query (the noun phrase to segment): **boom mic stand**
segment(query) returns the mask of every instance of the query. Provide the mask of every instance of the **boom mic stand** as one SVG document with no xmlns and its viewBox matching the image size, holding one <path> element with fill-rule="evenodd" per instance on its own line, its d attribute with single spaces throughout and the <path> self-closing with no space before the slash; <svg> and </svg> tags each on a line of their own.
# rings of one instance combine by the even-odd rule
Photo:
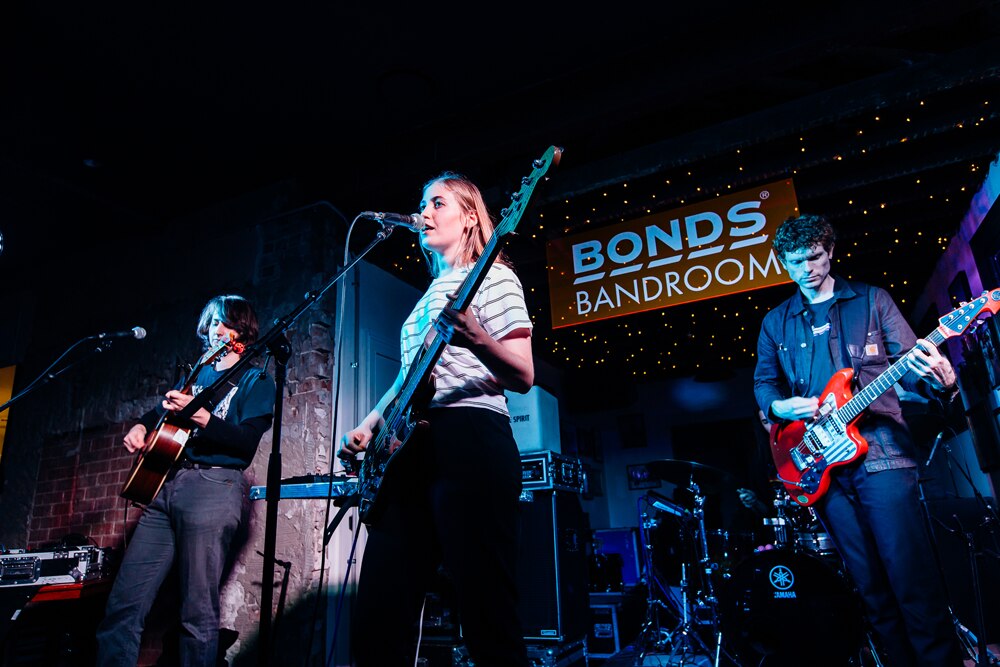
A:
<svg viewBox="0 0 1000 667">
<path fill-rule="evenodd" d="M 46 384 L 80 363 L 91 355 L 109 350 L 115 338 L 104 334 L 89 336 L 79 340 L 68 348 L 64 352 L 24 389 L 4 403 L 0 405 L 0 412 L 2 412 L 34 390 Z M 90 341 L 97 341 L 96 346 L 90 349 L 90 353 L 55 371 L 53 369 L 72 351 L 83 344 Z M 142 336 L 146 335 L 143 330 Z"/>
<path fill-rule="evenodd" d="M 962 534 L 969 558 L 970 573 L 975 605 L 976 625 L 978 636 L 961 623 L 949 604 L 949 612 L 963 648 L 974 661 L 976 665 L 1000 665 L 1000 657 L 992 654 L 987 644 L 978 558 L 986 554 L 1000 561 L 1000 553 L 990 551 L 982 547 L 981 541 L 976 538 L 987 529 L 996 536 L 996 528 L 1000 523 L 995 509 L 984 498 L 974 484 L 968 471 L 956 462 L 957 467 L 973 492 L 983 514 L 978 524 L 970 530 L 966 529 L 957 515 L 952 514 L 958 529 L 951 528 L 938 519 L 934 519 L 928 510 L 921 479 L 917 478 L 920 500 L 928 525 L 930 537 L 942 582 L 944 583 L 943 569 L 938 552 L 938 544 L 930 525 L 931 519 L 947 532 L 954 535 Z M 937 436 L 926 465 L 930 464 L 939 442 L 945 451 L 949 470 L 953 473 L 952 463 L 953 457 L 949 443 L 943 440 L 944 431 Z"/>
<path fill-rule="evenodd" d="M 273 327 L 245 350 L 239 361 L 227 370 L 207 389 L 201 392 L 182 410 L 177 413 L 178 419 L 188 418 L 207 403 L 216 390 L 267 350 L 276 360 L 275 382 L 276 386 L 275 405 L 275 416 L 272 437 L 272 447 L 268 462 L 266 494 L 266 512 L 259 636 L 258 664 L 264 667 L 272 663 L 271 656 L 272 613 L 277 517 L 281 483 L 281 422 L 286 364 L 291 354 L 290 344 L 285 336 L 287 329 L 309 308 L 341 279 L 352 268 L 377 245 L 389 237 L 394 227 L 389 224 L 382 224 L 374 239 L 355 257 L 326 283 L 322 289 L 307 293 L 304 300 L 286 316 L 275 319 Z"/>
</svg>

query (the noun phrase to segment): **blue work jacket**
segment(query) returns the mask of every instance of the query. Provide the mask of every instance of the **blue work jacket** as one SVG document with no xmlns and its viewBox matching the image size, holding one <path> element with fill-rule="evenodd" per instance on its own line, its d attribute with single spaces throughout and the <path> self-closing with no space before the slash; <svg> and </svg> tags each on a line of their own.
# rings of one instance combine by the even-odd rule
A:
<svg viewBox="0 0 1000 667">
<path fill-rule="evenodd" d="M 854 372 L 853 391 L 855 395 L 916 344 L 916 336 L 892 299 L 884 289 L 854 281 L 849 281 L 835 275 L 833 302 L 829 311 L 830 329 L 828 336 L 815 339 L 807 316 L 807 305 L 800 290 L 769 312 L 763 320 L 759 337 L 754 382 L 755 397 L 760 408 L 774 421 L 779 421 L 769 408 L 774 401 L 803 395 L 809 385 L 814 339 L 829 345 L 831 357 L 839 368 L 851 368 Z M 890 388 L 871 403 L 855 423 L 870 447 L 864 463 L 868 472 L 916 466 L 915 446 L 903 418 L 898 395 L 894 388 Z M 936 400 L 928 385 L 908 371 L 898 382 L 905 389 Z"/>
</svg>

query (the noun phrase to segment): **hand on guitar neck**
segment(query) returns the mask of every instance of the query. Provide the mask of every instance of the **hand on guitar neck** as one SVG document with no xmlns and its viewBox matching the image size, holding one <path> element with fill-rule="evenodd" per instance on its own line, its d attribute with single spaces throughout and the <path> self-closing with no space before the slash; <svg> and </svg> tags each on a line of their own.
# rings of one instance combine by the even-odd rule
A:
<svg viewBox="0 0 1000 667">
<path fill-rule="evenodd" d="M 950 390 L 955 386 L 957 379 L 954 369 L 948 359 L 942 355 L 937 347 L 926 339 L 919 339 L 913 349 L 906 355 L 907 363 L 911 372 L 913 372 L 936 391 L 943 392 Z"/>
</svg>

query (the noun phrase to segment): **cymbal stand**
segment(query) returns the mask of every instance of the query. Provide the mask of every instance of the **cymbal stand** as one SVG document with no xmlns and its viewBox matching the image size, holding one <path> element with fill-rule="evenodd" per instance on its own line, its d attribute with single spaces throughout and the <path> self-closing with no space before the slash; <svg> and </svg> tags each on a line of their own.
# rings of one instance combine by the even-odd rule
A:
<svg viewBox="0 0 1000 667">
<path fill-rule="evenodd" d="M 714 667 L 719 666 L 722 637 L 719 620 L 718 607 L 718 600 L 714 591 L 713 576 L 715 569 L 711 561 L 707 540 L 707 531 L 705 526 L 704 505 L 706 498 L 692 476 L 689 482 L 688 490 L 693 494 L 694 509 L 693 513 L 697 529 L 697 539 L 699 547 L 697 551 L 703 588 L 700 592 L 697 601 L 698 609 L 707 610 L 715 644 L 714 649 Z M 682 637 L 686 638 L 694 635 L 690 631 L 690 623 L 685 613 L 685 621 L 682 625 Z M 707 648 L 701 640 L 702 648 Z M 685 653 L 688 647 L 684 646 Z"/>
<path fill-rule="evenodd" d="M 646 616 L 635 643 L 636 647 L 636 665 L 641 665 L 644 657 L 648 654 L 662 651 L 670 639 L 660 622 L 659 610 L 668 608 L 656 594 L 658 588 L 664 599 L 674 602 L 669 590 L 660 579 L 654 567 L 652 557 L 653 544 L 650 538 L 650 530 L 658 526 L 659 520 L 651 516 L 648 509 L 657 507 L 656 501 L 643 496 L 639 503 L 646 501 L 647 509 L 640 509 L 640 519 L 643 560 L 647 587 Z M 673 508 L 672 504 L 660 504 L 665 508 Z"/>
<path fill-rule="evenodd" d="M 681 609 L 679 623 L 670 634 L 671 645 L 670 660 L 680 658 L 680 662 L 673 662 L 669 664 L 684 665 L 693 664 L 697 656 L 714 656 L 714 667 L 719 667 L 722 638 L 718 616 L 718 603 L 712 583 L 713 567 L 709 556 L 704 516 L 705 497 L 692 476 L 686 489 L 692 493 L 694 506 L 687 528 L 693 527 L 695 535 L 691 536 L 685 531 L 685 535 L 693 539 L 695 544 L 694 557 L 696 562 L 690 565 L 682 562 L 681 591 Z M 714 646 L 710 648 L 695 629 L 696 620 L 689 611 L 693 609 L 706 610 L 713 633 Z M 695 567 L 699 585 L 692 605 L 690 595 L 692 588 L 689 567 Z"/>
</svg>

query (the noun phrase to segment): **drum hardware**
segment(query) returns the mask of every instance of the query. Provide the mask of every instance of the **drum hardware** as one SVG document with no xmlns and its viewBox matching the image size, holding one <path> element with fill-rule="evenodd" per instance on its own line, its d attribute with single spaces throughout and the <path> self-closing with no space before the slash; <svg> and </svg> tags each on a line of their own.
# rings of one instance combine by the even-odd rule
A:
<svg viewBox="0 0 1000 667">
<path fill-rule="evenodd" d="M 765 517 L 762 525 L 771 527 L 774 535 L 774 538 L 769 546 L 772 548 L 783 548 L 789 546 L 790 542 L 787 535 L 787 520 L 783 517 L 780 516 L 776 517 Z"/>
<path fill-rule="evenodd" d="M 769 518 L 764 518 L 764 525 L 772 526 L 774 533 L 774 545 L 780 548 L 790 545 L 787 525 L 789 526 L 790 522 L 786 512 L 788 500 L 787 493 L 782 486 L 775 485 L 774 490 L 775 498 L 774 496 L 773 505 L 776 514 L 773 519 Z"/>
<path fill-rule="evenodd" d="M 775 510 L 775 516 L 763 518 L 763 525 L 771 527 L 774 535 L 773 548 L 784 548 L 801 549 L 824 556 L 838 556 L 835 546 L 830 535 L 823 528 L 813 508 L 799 506 L 791 500 L 783 486 L 775 484 L 772 504 Z"/>
<path fill-rule="evenodd" d="M 646 467 L 656 477 L 673 483 L 691 498 L 691 507 L 683 507 L 654 492 L 649 492 L 645 497 L 647 509 L 641 516 L 644 562 L 648 579 L 646 620 L 636 641 L 638 666 L 646 655 L 667 652 L 670 660 L 681 659 L 681 664 L 705 663 L 706 659 L 718 667 L 724 650 L 714 578 L 719 575 L 720 563 L 713 561 L 706 529 L 704 507 L 707 494 L 734 487 L 728 473 L 700 463 L 668 459 L 651 462 Z M 659 525 L 659 520 L 650 516 L 650 508 L 662 514 L 667 520 L 679 522 L 679 540 L 684 548 L 680 560 L 679 595 L 663 582 L 653 562 L 653 542 L 649 531 Z M 675 624 L 668 632 L 662 627 L 659 615 L 661 608 L 673 613 Z M 729 537 L 713 531 L 713 537 Z"/>
<path fill-rule="evenodd" d="M 636 648 L 635 665 L 645 665 L 647 656 L 667 656 L 665 664 L 703 664 L 711 652 L 697 631 L 703 623 L 696 620 L 705 618 L 705 611 L 710 622 L 714 620 L 714 607 L 709 605 L 710 601 L 693 594 L 690 575 L 693 566 L 684 560 L 680 564 L 679 591 L 675 592 L 659 575 L 652 559 L 653 543 L 650 537 L 650 530 L 656 528 L 660 522 L 646 511 L 641 514 L 641 533 L 643 558 L 647 581 L 646 617 L 635 642 Z M 668 629 L 661 618 L 661 611 L 667 612 L 673 619 L 674 624 Z M 694 520 L 694 514 L 678 514 L 671 511 L 671 515 L 684 517 L 686 523 Z M 654 501 L 661 506 L 665 499 L 659 496 Z M 651 508 L 653 504 L 648 497 L 643 497 Z M 667 500 L 672 510 L 674 504 Z M 702 571 L 699 563 L 697 571 Z M 703 613 L 694 613 L 696 609 Z"/>
<path fill-rule="evenodd" d="M 795 547 L 801 549 L 807 550 L 822 556 L 836 556 L 837 552 L 831 536 L 824 531 L 815 531 L 795 532 Z"/>
</svg>

